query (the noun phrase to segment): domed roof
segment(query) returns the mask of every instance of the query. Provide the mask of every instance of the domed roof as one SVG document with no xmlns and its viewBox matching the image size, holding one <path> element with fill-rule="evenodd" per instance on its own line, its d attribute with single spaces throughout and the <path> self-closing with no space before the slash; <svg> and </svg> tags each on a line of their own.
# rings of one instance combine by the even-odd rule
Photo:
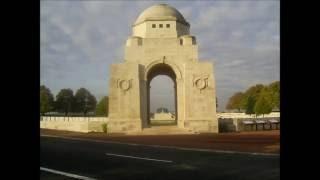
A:
<svg viewBox="0 0 320 180">
<path fill-rule="evenodd" d="M 155 5 L 148 8 L 141 13 L 137 19 L 134 24 L 135 25 L 139 24 L 147 20 L 175 20 L 179 22 L 188 26 L 189 26 L 189 24 L 185 19 L 181 13 L 176 9 L 166 4 L 157 4 L 159 5 Z"/>
</svg>

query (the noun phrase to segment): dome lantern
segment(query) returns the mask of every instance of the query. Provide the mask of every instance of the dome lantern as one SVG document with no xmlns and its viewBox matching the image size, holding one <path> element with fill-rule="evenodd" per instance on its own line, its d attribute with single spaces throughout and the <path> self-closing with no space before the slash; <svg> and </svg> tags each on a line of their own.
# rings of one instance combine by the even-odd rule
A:
<svg viewBox="0 0 320 180">
<path fill-rule="evenodd" d="M 161 38 L 178 37 L 184 35 L 188 35 L 189 33 L 190 24 L 186 21 L 182 14 L 176 9 L 166 4 L 157 4 L 146 9 L 139 15 L 132 27 L 133 29 L 133 36 L 145 38 Z"/>
</svg>

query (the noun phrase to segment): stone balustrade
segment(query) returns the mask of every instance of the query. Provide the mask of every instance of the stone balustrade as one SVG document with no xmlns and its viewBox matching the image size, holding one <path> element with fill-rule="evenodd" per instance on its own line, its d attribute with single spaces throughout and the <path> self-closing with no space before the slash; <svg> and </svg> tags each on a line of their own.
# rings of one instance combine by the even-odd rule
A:
<svg viewBox="0 0 320 180">
<path fill-rule="evenodd" d="M 104 123 L 108 123 L 109 119 L 108 117 L 68 117 L 46 116 L 40 116 L 40 128 L 49 129 L 61 130 L 81 132 L 103 132 L 103 127 L 102 127 Z M 256 118 L 253 116 L 247 115 L 244 113 L 217 113 L 217 117 L 219 122 L 219 132 L 242 131 L 246 129 L 244 121 L 268 120 L 273 119 L 280 120 L 280 112 L 272 112 L 272 113 Z M 272 129 L 272 126 L 269 122 L 266 126 L 266 128 Z"/>
<path fill-rule="evenodd" d="M 217 117 L 220 118 L 253 118 L 256 116 L 254 115 L 250 115 L 243 113 L 217 113 Z M 266 118 L 273 117 L 280 117 L 280 112 L 271 112 L 273 113 L 263 115 L 263 116 L 261 115 L 257 118 L 262 118 L 262 117 Z"/>
<path fill-rule="evenodd" d="M 45 116 L 41 116 L 40 119 L 40 128 L 48 129 L 63 130 L 69 131 L 84 132 L 103 132 L 103 124 L 108 122 L 108 118 L 106 117 L 63 117 Z"/>
<path fill-rule="evenodd" d="M 233 132 L 259 130 L 265 130 L 280 129 L 280 113 L 278 112 L 274 112 L 267 115 L 257 117 L 244 114 L 245 113 L 219 113 L 217 114 L 219 123 L 219 132 Z"/>
</svg>

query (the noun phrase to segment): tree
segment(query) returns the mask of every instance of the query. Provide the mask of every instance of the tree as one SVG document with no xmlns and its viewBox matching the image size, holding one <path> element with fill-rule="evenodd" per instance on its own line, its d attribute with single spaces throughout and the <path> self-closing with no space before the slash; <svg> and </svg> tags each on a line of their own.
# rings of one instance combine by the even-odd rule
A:
<svg viewBox="0 0 320 180">
<path fill-rule="evenodd" d="M 272 83 L 268 86 L 272 95 L 272 108 L 276 108 L 280 109 L 280 81 L 276 81 Z"/>
<path fill-rule="evenodd" d="M 159 113 L 163 112 L 168 113 L 169 112 L 167 108 L 161 107 L 157 109 L 157 113 Z"/>
<path fill-rule="evenodd" d="M 253 114 L 254 114 L 254 112 L 255 100 L 253 96 L 248 96 L 246 101 L 245 108 L 246 109 L 245 113 L 250 115 Z"/>
<path fill-rule="evenodd" d="M 238 92 L 236 93 L 231 97 L 230 98 L 227 104 L 226 109 L 237 109 L 239 113 L 242 107 L 243 107 L 242 102 L 243 102 L 244 94 L 242 92 Z"/>
<path fill-rule="evenodd" d="M 92 111 L 95 110 L 97 101 L 96 100 L 96 99 L 88 90 L 84 88 L 79 88 L 81 89 L 78 89 L 74 97 L 75 99 L 75 106 L 74 108 L 75 112 L 83 112 L 85 116 L 86 115 L 88 111 Z"/>
<path fill-rule="evenodd" d="M 272 111 L 272 107 L 271 98 L 267 98 L 271 96 L 266 94 L 269 93 L 270 95 L 270 92 L 265 91 L 267 92 L 261 94 L 258 99 L 256 103 L 255 104 L 255 105 L 254 109 L 255 113 L 257 116 L 262 114 L 264 117 L 264 114 L 268 114 Z"/>
<path fill-rule="evenodd" d="M 43 116 L 44 114 L 44 113 L 48 112 L 54 109 L 54 97 L 50 90 L 50 89 L 43 85 L 41 86 L 40 87 L 40 112 Z"/>
<path fill-rule="evenodd" d="M 242 108 L 246 110 L 246 114 L 254 114 L 254 107 L 257 100 L 261 92 L 265 87 L 265 86 L 261 84 L 257 84 L 253 86 L 252 86 L 245 91 L 243 99 L 241 103 L 242 107 Z"/>
<path fill-rule="evenodd" d="M 259 95 L 264 88 L 265 86 L 261 84 L 256 84 L 258 85 L 252 86 L 248 89 L 246 91 L 244 94 L 248 97 L 251 96 L 255 99 L 253 100 L 257 100 L 259 96 Z"/>
<path fill-rule="evenodd" d="M 99 102 L 96 108 L 96 115 L 107 116 L 108 116 L 108 96 L 104 96 Z"/>
<path fill-rule="evenodd" d="M 269 106 L 271 106 L 271 109 L 275 108 L 279 108 L 280 110 L 280 83 L 281 82 L 277 81 L 265 86 L 261 84 L 257 84 L 248 88 L 244 93 L 240 92 L 235 93 L 229 100 L 227 104 L 226 109 L 237 109 L 240 113 L 240 109 L 244 109 L 247 115 L 248 114 L 253 114 L 255 113 L 257 115 L 269 113 Z M 259 100 L 259 104 L 257 106 L 256 104 Z"/>
<path fill-rule="evenodd" d="M 59 93 L 58 93 L 56 97 L 56 101 L 55 106 L 56 104 L 56 110 L 59 112 L 63 112 L 67 116 L 70 111 L 71 111 L 73 107 L 72 107 L 74 99 L 73 92 L 71 89 L 61 89 Z"/>
</svg>

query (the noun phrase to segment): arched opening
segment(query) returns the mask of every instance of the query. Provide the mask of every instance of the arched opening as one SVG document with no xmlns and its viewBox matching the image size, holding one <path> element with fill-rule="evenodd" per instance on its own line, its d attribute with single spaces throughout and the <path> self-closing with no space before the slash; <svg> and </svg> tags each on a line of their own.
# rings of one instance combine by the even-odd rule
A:
<svg viewBox="0 0 320 180">
<path fill-rule="evenodd" d="M 149 127 L 153 126 L 166 125 L 177 125 L 177 100 L 176 75 L 172 68 L 168 65 L 163 63 L 155 65 L 147 72 L 147 108 L 147 123 Z M 169 89 L 169 91 L 167 91 L 173 94 L 166 96 L 172 99 L 161 99 L 164 100 L 171 101 L 172 104 L 166 107 L 161 107 L 161 103 L 157 103 L 154 98 L 154 94 L 150 94 L 158 91 L 155 89 L 151 89 L 151 83 L 155 81 L 157 81 L 158 78 L 162 79 L 162 83 L 164 81 L 166 82 L 160 86 L 156 86 L 153 88 L 163 88 L 164 86 L 168 87 L 167 90 Z M 157 113 L 157 108 L 165 108 L 169 110 L 169 112 L 165 112 L 167 111 Z M 170 104 L 170 102 L 165 103 L 165 106 L 166 105 Z M 167 117 L 172 117 L 170 118 L 165 118 Z M 153 114 L 156 113 L 158 114 Z"/>
<path fill-rule="evenodd" d="M 163 75 L 158 75 L 153 78 L 150 83 L 150 125 L 153 126 L 157 126 L 176 125 L 177 123 L 176 119 L 175 94 L 174 82 L 169 76 Z"/>
</svg>

